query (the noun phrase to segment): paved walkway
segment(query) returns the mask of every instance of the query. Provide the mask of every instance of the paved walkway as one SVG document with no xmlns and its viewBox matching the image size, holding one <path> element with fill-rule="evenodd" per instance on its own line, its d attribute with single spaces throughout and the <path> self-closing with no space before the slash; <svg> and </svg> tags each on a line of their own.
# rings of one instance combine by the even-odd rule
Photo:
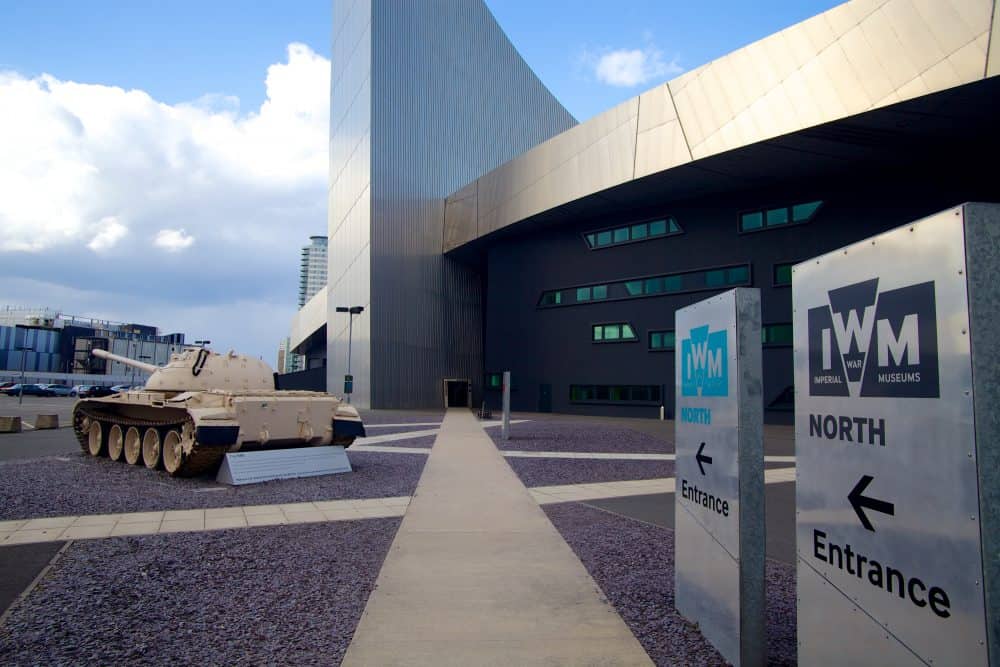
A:
<svg viewBox="0 0 1000 667">
<path fill-rule="evenodd" d="M 651 665 L 645 652 L 572 552 L 468 410 L 456 409 L 448 412 L 410 505 L 380 574 L 342 665 L 529 665 L 582 664 Z"/>
</svg>

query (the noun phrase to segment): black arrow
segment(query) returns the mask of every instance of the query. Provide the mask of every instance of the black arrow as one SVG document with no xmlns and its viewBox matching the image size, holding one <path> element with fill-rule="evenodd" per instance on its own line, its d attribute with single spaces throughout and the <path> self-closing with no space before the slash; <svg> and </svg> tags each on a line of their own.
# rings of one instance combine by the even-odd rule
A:
<svg viewBox="0 0 1000 667">
<path fill-rule="evenodd" d="M 713 460 L 712 457 L 706 456 L 702 454 L 704 448 L 706 443 L 702 442 L 696 455 L 696 460 L 699 466 L 702 475 L 706 475 L 704 468 L 702 464 L 705 463 L 711 465 Z"/>
<path fill-rule="evenodd" d="M 862 495 L 868 486 L 873 481 L 873 477 L 869 475 L 863 475 L 848 495 L 848 499 L 862 524 L 868 530 L 874 532 L 875 530 L 863 510 L 864 508 L 889 515 L 894 517 L 894 504 L 889 502 Z"/>
</svg>

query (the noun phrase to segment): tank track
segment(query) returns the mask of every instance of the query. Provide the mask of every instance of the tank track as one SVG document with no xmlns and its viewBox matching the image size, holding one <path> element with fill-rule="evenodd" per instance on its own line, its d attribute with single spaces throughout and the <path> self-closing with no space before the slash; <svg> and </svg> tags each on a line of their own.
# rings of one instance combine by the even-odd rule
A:
<svg viewBox="0 0 1000 667">
<path fill-rule="evenodd" d="M 84 419 L 96 420 L 109 427 L 117 423 L 124 431 L 133 426 L 142 431 L 150 427 L 157 428 L 163 434 L 172 429 L 181 430 L 185 423 L 193 423 L 190 417 L 181 420 L 173 419 L 139 419 L 117 415 L 107 415 L 91 409 L 86 405 L 78 405 L 73 411 L 73 429 L 82 450 L 85 454 L 90 455 L 88 437 L 83 428 Z M 192 451 L 184 457 L 181 467 L 175 472 L 173 476 L 186 477 L 197 476 L 218 467 L 228 450 L 226 447 L 200 447 L 196 440 Z"/>
</svg>

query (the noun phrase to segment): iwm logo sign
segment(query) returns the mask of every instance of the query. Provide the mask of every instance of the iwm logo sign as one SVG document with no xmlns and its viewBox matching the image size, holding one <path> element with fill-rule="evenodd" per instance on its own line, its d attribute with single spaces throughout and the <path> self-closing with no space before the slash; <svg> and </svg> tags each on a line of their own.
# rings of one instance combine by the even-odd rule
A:
<svg viewBox="0 0 1000 667">
<path fill-rule="evenodd" d="M 927 282 L 878 293 L 878 278 L 829 291 L 829 305 L 808 309 L 809 394 L 815 396 L 890 397 L 939 397 L 939 383 L 934 282 Z"/>
<path fill-rule="evenodd" d="M 681 380 L 683 396 L 723 397 L 728 396 L 728 374 L 727 331 L 723 330 L 709 333 L 709 325 L 691 329 L 689 338 L 681 341 Z"/>
</svg>

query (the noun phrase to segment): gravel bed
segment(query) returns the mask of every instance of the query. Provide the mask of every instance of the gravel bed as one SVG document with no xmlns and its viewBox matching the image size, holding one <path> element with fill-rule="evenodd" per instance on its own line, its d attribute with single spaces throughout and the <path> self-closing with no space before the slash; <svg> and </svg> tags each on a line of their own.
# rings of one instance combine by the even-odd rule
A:
<svg viewBox="0 0 1000 667">
<path fill-rule="evenodd" d="M 656 665 L 726 665 L 724 659 L 703 637 L 695 626 L 682 617 L 674 608 L 673 531 L 593 509 L 577 503 L 564 503 L 542 507 L 548 516 L 630 628 Z M 770 665 L 796 665 L 795 566 L 770 560 L 766 560 L 766 604 L 767 660 Z"/>
<path fill-rule="evenodd" d="M 21 604 L 17 604 L 0 632 L 0 664 L 9 665 L 279 665 L 340 665 L 401 519 L 373 519 L 317 525 L 276 526 L 267 528 L 79 541 L 73 543 L 37 588 Z"/>
<path fill-rule="evenodd" d="M 354 472 L 316 477 L 273 481 L 244 486 L 228 486 L 215 483 L 215 475 L 198 478 L 170 478 L 164 473 L 76 453 L 67 456 L 11 462 L 0 464 L 0 520 L 68 515 L 114 513 L 299 502 L 353 498 L 369 498 L 411 495 L 415 489 L 427 456 L 355 451 L 347 452 Z"/>
<path fill-rule="evenodd" d="M 658 461 L 562 459 L 528 458 L 506 457 L 507 462 L 518 476 L 524 485 L 528 487 L 662 478 L 674 476 L 674 463 L 670 461 Z"/>
<path fill-rule="evenodd" d="M 382 447 L 383 446 L 392 447 L 396 446 L 403 447 L 432 448 L 437 436 L 419 436 L 421 437 L 409 438 L 398 440 L 370 443 L 374 446 Z M 359 440 L 357 444 L 364 444 L 364 440 Z"/>
<path fill-rule="evenodd" d="M 389 424 L 420 423 L 441 422 L 444 417 L 444 411 L 407 411 L 385 410 L 358 410 L 364 424 Z"/>
<path fill-rule="evenodd" d="M 674 453 L 673 445 L 654 436 L 624 427 L 598 423 L 587 423 L 564 421 L 532 421 L 511 425 L 509 441 L 502 440 L 500 429 L 487 429 L 497 447 L 502 450 L 581 452 Z"/>
</svg>

